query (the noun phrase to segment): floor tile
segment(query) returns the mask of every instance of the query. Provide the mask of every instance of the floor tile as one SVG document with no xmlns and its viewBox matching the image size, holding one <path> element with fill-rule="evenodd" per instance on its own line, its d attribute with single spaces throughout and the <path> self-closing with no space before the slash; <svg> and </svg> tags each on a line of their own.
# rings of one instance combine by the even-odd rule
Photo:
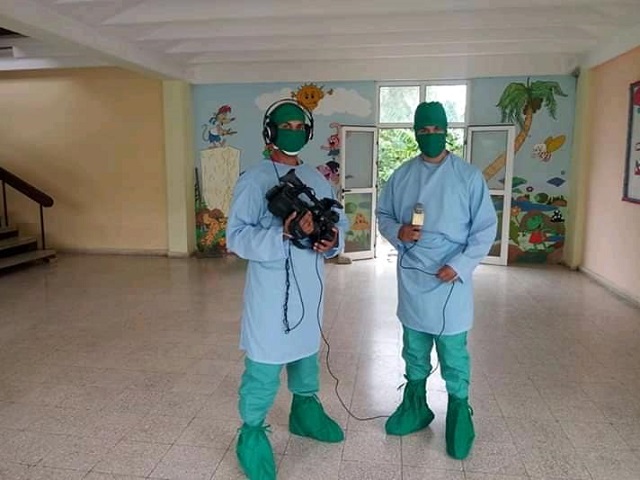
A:
<svg viewBox="0 0 640 480">
<path fill-rule="evenodd" d="M 142 476 L 146 476 L 150 474 L 160 461 L 169 449 L 170 445 L 130 442 L 121 442 L 101 461 L 94 468 L 95 472 L 111 473 L 123 475 Z"/>
<path fill-rule="evenodd" d="M 158 478 L 172 480 L 210 480 L 216 469 L 226 452 L 226 450 L 216 450 L 209 448 L 179 445 L 176 445 L 171 448 L 152 472 L 149 478 Z"/>
</svg>

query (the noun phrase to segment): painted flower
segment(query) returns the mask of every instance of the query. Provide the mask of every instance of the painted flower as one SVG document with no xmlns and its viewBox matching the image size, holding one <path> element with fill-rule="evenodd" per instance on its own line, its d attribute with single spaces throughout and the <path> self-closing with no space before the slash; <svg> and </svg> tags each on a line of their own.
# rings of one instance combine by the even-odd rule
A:
<svg viewBox="0 0 640 480">
<path fill-rule="evenodd" d="M 529 192 L 533 192 L 534 188 L 531 186 L 530 186 L 526 188 L 526 191 Z"/>
<path fill-rule="evenodd" d="M 511 213 L 512 217 L 516 217 L 520 214 L 521 210 L 520 207 L 516 206 L 515 206 L 511 208 Z"/>
</svg>

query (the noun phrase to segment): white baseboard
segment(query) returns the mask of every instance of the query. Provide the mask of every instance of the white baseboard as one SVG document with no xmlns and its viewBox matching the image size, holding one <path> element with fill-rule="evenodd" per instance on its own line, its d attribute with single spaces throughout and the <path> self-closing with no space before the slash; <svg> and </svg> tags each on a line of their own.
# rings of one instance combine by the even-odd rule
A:
<svg viewBox="0 0 640 480">
<path fill-rule="evenodd" d="M 624 300 L 640 308 L 640 297 L 632 293 L 620 288 L 609 280 L 587 268 L 580 266 L 578 270 L 594 281 Z"/>
</svg>

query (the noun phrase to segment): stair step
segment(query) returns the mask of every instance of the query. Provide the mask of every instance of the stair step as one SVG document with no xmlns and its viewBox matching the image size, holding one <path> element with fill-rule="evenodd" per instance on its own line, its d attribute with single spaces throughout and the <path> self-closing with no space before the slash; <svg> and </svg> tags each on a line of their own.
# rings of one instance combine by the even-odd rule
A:
<svg viewBox="0 0 640 480">
<path fill-rule="evenodd" d="M 32 244 L 37 242 L 37 237 L 15 237 L 13 238 L 9 238 L 0 240 L 0 251 L 13 248 Z"/>
<path fill-rule="evenodd" d="M 0 258 L 4 258 L 38 249 L 38 240 L 34 237 L 15 237 L 2 240 L 0 240 Z"/>
<path fill-rule="evenodd" d="M 0 258 L 0 270 L 1 270 L 17 266 L 23 264 L 40 260 L 55 258 L 56 254 L 55 250 L 36 250 L 25 253 L 16 255 L 5 258 Z"/>
<path fill-rule="evenodd" d="M 0 227 L 0 240 L 3 240 L 9 238 L 17 237 L 18 235 L 18 230 L 16 227 L 10 226 L 8 227 Z"/>
</svg>

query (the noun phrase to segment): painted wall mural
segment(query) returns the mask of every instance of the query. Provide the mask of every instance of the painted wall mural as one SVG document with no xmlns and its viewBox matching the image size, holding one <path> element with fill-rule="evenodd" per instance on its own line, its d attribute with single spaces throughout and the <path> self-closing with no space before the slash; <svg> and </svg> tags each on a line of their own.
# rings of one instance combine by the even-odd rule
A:
<svg viewBox="0 0 640 480">
<path fill-rule="evenodd" d="M 571 153 L 571 138 L 573 130 L 575 79 L 569 76 L 536 78 L 499 78 L 474 80 L 472 85 L 471 106 L 471 124 L 511 123 L 516 125 L 515 154 L 509 233 L 509 263 L 558 263 L 562 261 L 568 200 L 568 176 Z M 504 183 L 506 153 L 501 153 L 482 172 L 488 181 Z"/>
<path fill-rule="evenodd" d="M 200 256 L 220 256 L 226 254 L 226 227 L 234 185 L 239 174 L 240 166 L 240 150 L 227 144 L 227 137 L 234 135 L 239 132 L 233 130 L 230 125 L 236 119 L 231 116 L 232 109 L 230 105 L 224 104 L 217 109 L 203 126 L 202 133 L 202 140 L 209 144 L 199 152 L 199 159 L 200 169 L 196 168 L 196 190 L 195 194 L 196 202 L 196 232 L 197 250 Z"/>
<path fill-rule="evenodd" d="M 345 212 L 350 224 L 349 230 L 346 232 L 345 245 L 345 249 L 350 252 L 359 252 L 368 251 L 371 247 L 371 226 L 370 221 L 373 217 L 371 195 L 364 193 L 349 193 L 345 198 Z"/>
<path fill-rule="evenodd" d="M 238 132 L 233 131 L 230 125 L 236 118 L 231 117 L 231 106 L 227 105 L 222 105 L 215 114 L 210 117 L 207 123 L 203 125 L 203 140 L 209 143 L 211 148 L 223 147 L 226 145 L 226 141 L 225 137 L 233 135 Z"/>
<path fill-rule="evenodd" d="M 261 137 L 263 114 L 271 103 L 284 98 L 292 98 L 309 108 L 314 113 L 315 127 L 314 138 L 302 153 L 303 161 L 317 168 L 334 187 L 338 194 L 341 171 L 339 159 L 341 146 L 338 132 L 341 125 L 374 125 L 375 121 L 373 105 L 376 101 L 376 86 L 374 82 L 333 82 L 325 84 L 306 82 L 299 84 L 273 84 L 199 85 L 192 87 L 195 122 L 200 126 L 194 138 L 196 149 L 196 210 L 199 252 L 204 255 L 224 255 L 226 251 L 225 231 L 228 208 L 237 177 L 248 167 L 262 160 L 268 155 Z M 558 263 L 562 256 L 567 210 L 576 80 L 570 76 L 497 78 L 477 79 L 470 81 L 469 124 L 497 124 L 505 121 L 516 124 L 517 132 L 511 216 L 509 262 L 537 262 Z M 348 199 L 347 211 L 351 224 L 348 240 L 353 248 L 365 243 L 370 216 L 366 203 L 371 199 Z M 504 180 L 505 156 L 499 154 L 493 161 L 489 158 L 484 174 L 494 184 Z"/>
<path fill-rule="evenodd" d="M 330 158 L 326 163 L 322 164 L 317 167 L 318 170 L 332 186 L 336 195 L 336 198 L 340 198 L 341 191 L 340 187 L 341 183 L 340 170 L 340 137 L 339 132 L 341 125 L 336 122 L 332 122 L 329 126 L 335 131 L 327 139 L 324 145 L 321 145 L 320 149 L 327 151 Z"/>
<path fill-rule="evenodd" d="M 195 159 L 196 179 L 196 220 L 198 251 L 201 256 L 220 256 L 226 254 L 226 224 L 234 186 L 238 177 L 245 169 L 271 155 L 262 140 L 261 132 L 264 112 L 272 103 L 285 98 L 293 99 L 310 110 L 314 116 L 315 127 L 314 138 L 301 153 L 303 161 L 315 167 L 332 185 L 339 196 L 340 176 L 340 141 L 338 132 L 341 124 L 374 125 L 373 108 L 375 100 L 375 84 L 371 82 L 337 82 L 327 85 L 311 82 L 299 84 L 249 84 L 227 85 L 197 85 L 193 87 L 193 105 L 196 125 L 201 125 L 195 140 L 197 155 Z"/>
</svg>

